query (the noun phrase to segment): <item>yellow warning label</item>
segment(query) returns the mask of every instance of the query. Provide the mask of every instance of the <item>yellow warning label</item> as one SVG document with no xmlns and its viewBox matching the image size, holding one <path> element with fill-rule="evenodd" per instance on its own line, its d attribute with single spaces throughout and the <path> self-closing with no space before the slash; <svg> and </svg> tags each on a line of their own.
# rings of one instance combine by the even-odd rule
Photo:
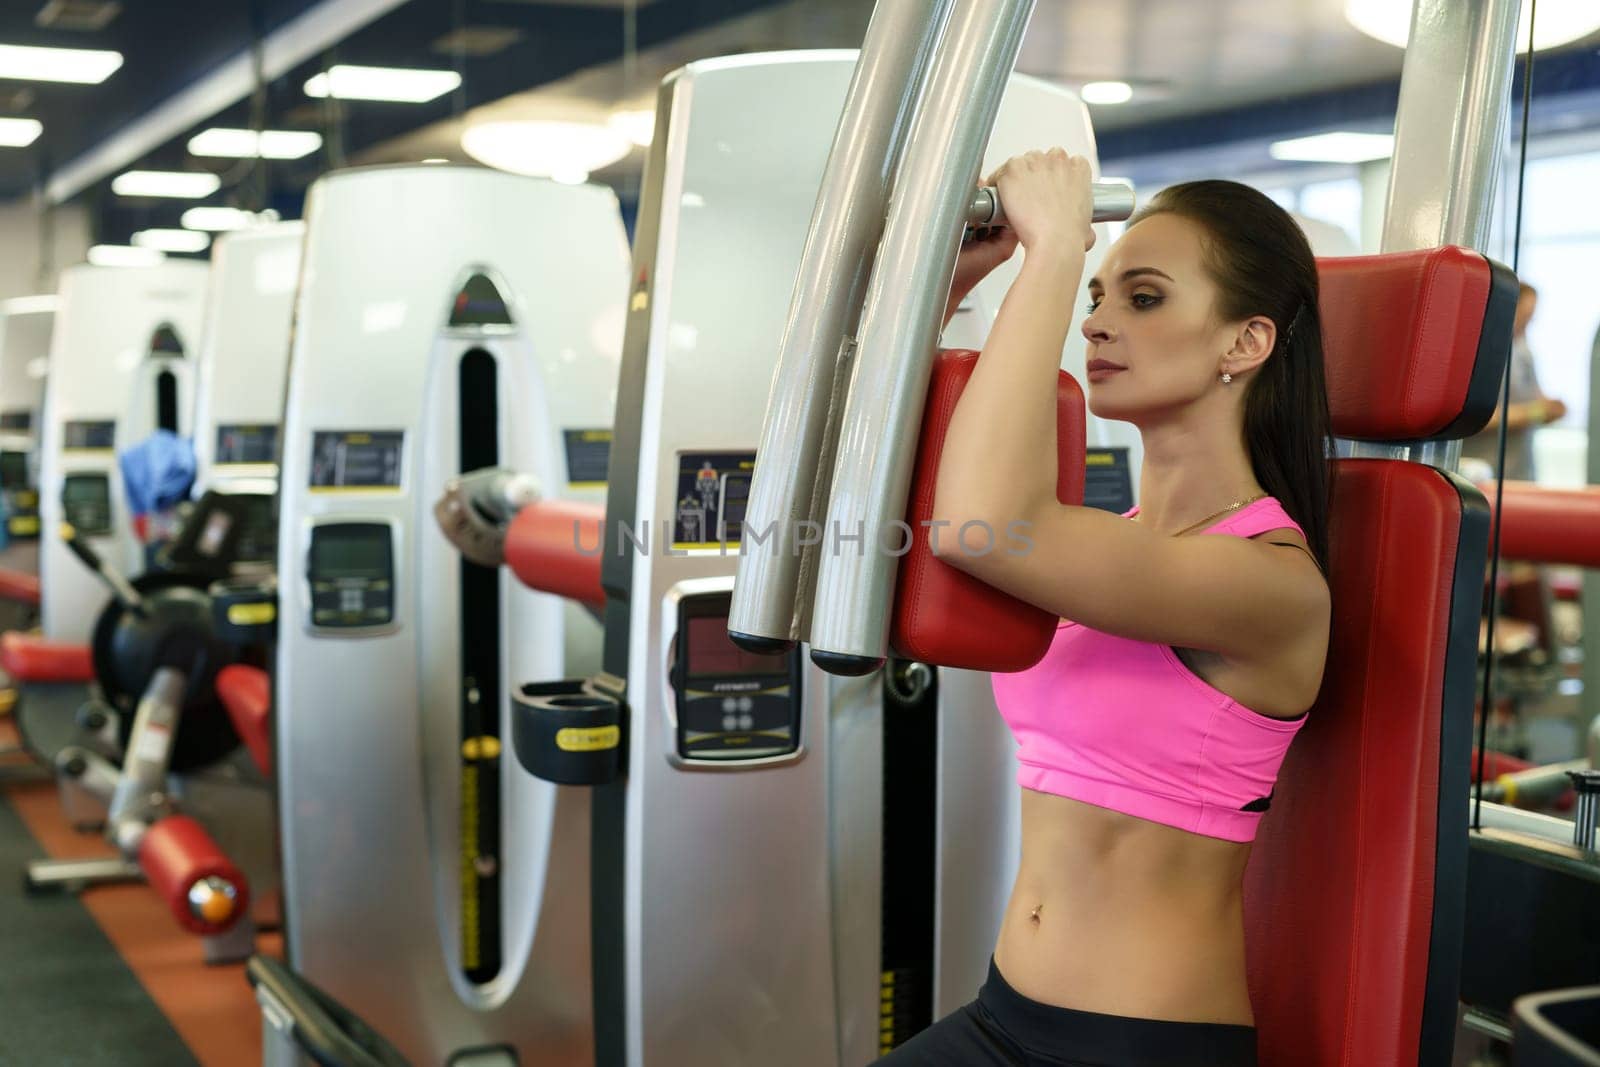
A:
<svg viewBox="0 0 1600 1067">
<path fill-rule="evenodd" d="M 40 529 L 40 519 L 36 516 L 13 516 L 8 523 L 8 529 L 11 534 L 19 536 L 27 536 L 37 534 Z"/>
<path fill-rule="evenodd" d="M 556 736 L 556 744 L 561 750 L 569 752 L 585 752 L 598 751 L 616 748 L 620 742 L 620 727 L 615 725 L 587 728 L 570 727 L 559 730 Z"/>
<path fill-rule="evenodd" d="M 273 622 L 276 617 L 276 605 L 269 601 L 253 603 L 243 603 L 230 605 L 227 611 L 227 619 L 230 624 L 242 626 L 261 625 Z"/>
<path fill-rule="evenodd" d="M 1088 452 L 1085 457 L 1085 466 L 1109 466 L 1115 463 L 1117 457 L 1110 453 L 1106 452 Z"/>
</svg>

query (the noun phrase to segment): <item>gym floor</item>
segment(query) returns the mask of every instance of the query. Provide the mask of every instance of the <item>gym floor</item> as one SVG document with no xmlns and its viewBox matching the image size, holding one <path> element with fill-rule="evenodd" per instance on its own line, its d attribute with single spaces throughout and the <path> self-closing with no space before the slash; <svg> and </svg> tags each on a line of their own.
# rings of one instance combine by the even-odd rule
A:
<svg viewBox="0 0 1600 1067">
<path fill-rule="evenodd" d="M 97 835 L 74 832 L 64 819 L 53 782 L 6 785 L 0 811 L 0 1065 L 171 1067 L 194 1064 L 236 1067 L 260 1062 L 260 1015 L 242 965 L 205 966 L 199 940 L 181 931 L 164 905 L 145 885 L 103 886 L 80 895 L 26 895 L 22 872 L 29 859 L 108 856 L 113 849 Z M 258 951 L 281 955 L 281 940 L 276 933 L 258 937 Z M 0 747 L 15 740 L 11 723 L 0 721 Z"/>
</svg>

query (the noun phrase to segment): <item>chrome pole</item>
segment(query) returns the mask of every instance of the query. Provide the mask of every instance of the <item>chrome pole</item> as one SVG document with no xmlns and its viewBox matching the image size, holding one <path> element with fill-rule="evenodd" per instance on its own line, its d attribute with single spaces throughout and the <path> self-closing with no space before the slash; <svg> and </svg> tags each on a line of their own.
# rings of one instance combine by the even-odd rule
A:
<svg viewBox="0 0 1600 1067">
<path fill-rule="evenodd" d="M 953 11 L 930 70 L 923 104 L 914 121 L 900 166 L 858 333 L 856 357 L 843 414 L 809 636 L 813 661 L 836 674 L 863 674 L 877 668 L 885 658 L 899 543 L 885 543 L 903 520 L 917 437 L 941 316 L 984 151 L 1034 4 L 1031 0 L 965 0 Z"/>
<path fill-rule="evenodd" d="M 1415 0 L 1395 122 L 1395 139 L 1381 251 L 1392 252 L 1457 245 L 1486 251 L 1510 108 L 1510 92 L 1521 0 Z M 1427 441 L 1414 446 L 1353 443 L 1350 451 L 1357 456 L 1410 459 L 1452 471 L 1460 464 L 1460 441 Z"/>
<path fill-rule="evenodd" d="M 848 92 L 802 255 L 770 392 L 745 519 L 729 619 L 730 637 L 746 649 L 771 652 L 786 649 L 803 635 L 819 545 L 807 533 L 819 524 L 828 493 L 837 433 L 837 418 L 854 348 L 852 343 L 883 224 L 892 180 L 934 47 L 952 0 L 881 0 L 875 8 Z"/>
</svg>

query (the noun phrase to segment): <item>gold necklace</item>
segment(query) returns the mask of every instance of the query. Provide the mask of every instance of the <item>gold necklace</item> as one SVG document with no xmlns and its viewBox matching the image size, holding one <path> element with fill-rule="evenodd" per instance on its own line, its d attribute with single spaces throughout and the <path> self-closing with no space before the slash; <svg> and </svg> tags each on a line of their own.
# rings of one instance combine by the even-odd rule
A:
<svg viewBox="0 0 1600 1067">
<path fill-rule="evenodd" d="M 1171 535 L 1173 537 L 1181 537 L 1222 517 L 1268 496 L 1267 492 L 1262 492 L 1233 503 L 1213 514 Z M 1136 515 L 1135 522 L 1142 516 Z"/>
</svg>

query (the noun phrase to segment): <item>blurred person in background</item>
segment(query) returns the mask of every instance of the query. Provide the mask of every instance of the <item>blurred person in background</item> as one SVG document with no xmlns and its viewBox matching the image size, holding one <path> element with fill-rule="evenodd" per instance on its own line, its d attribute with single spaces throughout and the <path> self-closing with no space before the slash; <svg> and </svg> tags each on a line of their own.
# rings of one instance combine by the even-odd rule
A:
<svg viewBox="0 0 1600 1067">
<path fill-rule="evenodd" d="M 1537 306 L 1537 290 L 1522 282 L 1515 316 L 1513 340 L 1509 363 L 1509 402 L 1504 410 L 1498 409 L 1484 429 L 1463 442 L 1463 457 L 1486 463 L 1492 470 L 1498 470 L 1499 432 L 1503 415 L 1506 431 L 1506 442 L 1503 475 L 1507 480 L 1534 481 L 1533 439 L 1534 430 L 1564 417 L 1567 409 L 1562 401 L 1546 396 L 1540 389 L 1533 356 L 1525 333 Z M 1474 477 L 1465 466 L 1462 473 Z"/>
</svg>

